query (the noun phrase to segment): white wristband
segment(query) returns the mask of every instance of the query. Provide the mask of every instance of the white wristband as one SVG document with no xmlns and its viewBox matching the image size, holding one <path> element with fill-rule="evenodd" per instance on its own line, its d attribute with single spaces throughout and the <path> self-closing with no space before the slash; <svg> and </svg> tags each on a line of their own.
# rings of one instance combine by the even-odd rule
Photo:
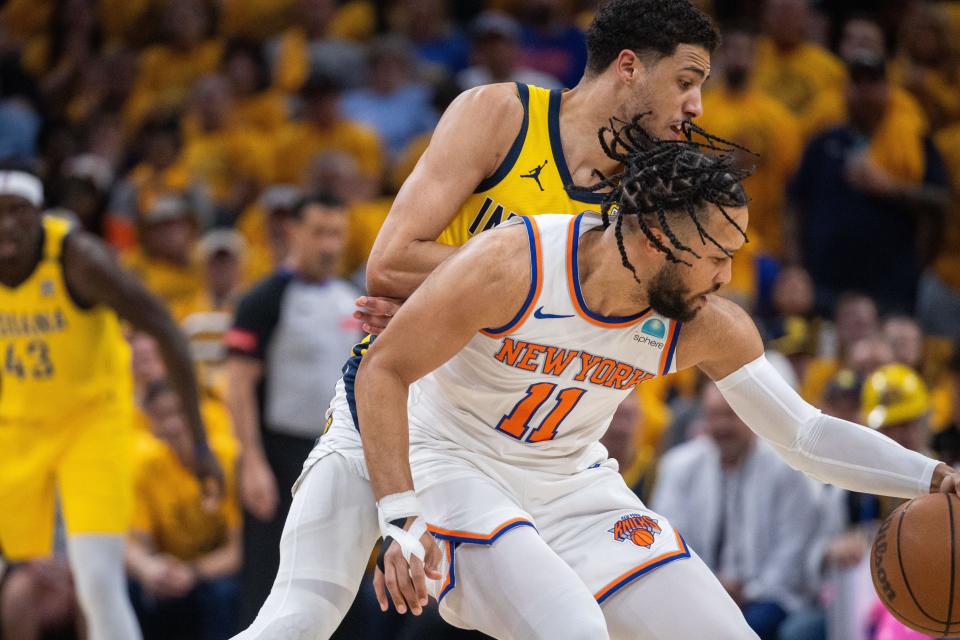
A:
<svg viewBox="0 0 960 640">
<path fill-rule="evenodd" d="M 384 496 L 378 503 L 378 518 L 381 534 L 385 541 L 389 536 L 400 546 L 404 559 L 409 562 L 410 555 L 414 555 L 422 561 L 425 555 L 425 551 L 419 539 L 427 530 L 426 523 L 421 514 L 420 506 L 413 490 L 401 493 Z M 404 522 L 411 517 L 415 518 L 410 527 L 406 529 L 393 523 L 399 521 Z"/>
</svg>

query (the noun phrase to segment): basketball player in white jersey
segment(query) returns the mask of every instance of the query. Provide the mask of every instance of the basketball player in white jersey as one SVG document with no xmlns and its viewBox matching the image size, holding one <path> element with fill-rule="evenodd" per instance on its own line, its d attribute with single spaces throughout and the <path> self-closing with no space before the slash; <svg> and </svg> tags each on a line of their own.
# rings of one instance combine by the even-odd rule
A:
<svg viewBox="0 0 960 640">
<path fill-rule="evenodd" d="M 475 239 L 436 270 L 400 310 L 363 360 L 357 382 L 357 405 L 365 454 L 386 544 L 383 559 L 386 587 L 398 610 L 419 610 L 426 602 L 429 579 L 442 569 L 443 579 L 431 587 L 448 622 L 501 638 L 755 638 L 732 599 L 664 517 L 649 511 L 625 485 L 599 441 L 620 401 L 639 383 L 677 369 L 699 366 L 713 380 L 740 417 L 794 466 L 816 478 L 853 490 L 910 498 L 936 490 L 955 491 L 957 474 L 944 464 L 908 450 L 872 430 L 822 414 L 799 397 L 764 358 L 762 340 L 747 313 L 713 292 L 729 280 L 731 257 L 746 240 L 747 199 L 729 155 L 710 155 L 688 142 L 656 142 L 633 148 L 644 134 L 634 121 L 613 135 L 626 167 L 605 203 L 603 215 L 541 216 L 514 221 Z M 382 607 L 386 605 L 382 579 L 377 584 Z"/>
</svg>

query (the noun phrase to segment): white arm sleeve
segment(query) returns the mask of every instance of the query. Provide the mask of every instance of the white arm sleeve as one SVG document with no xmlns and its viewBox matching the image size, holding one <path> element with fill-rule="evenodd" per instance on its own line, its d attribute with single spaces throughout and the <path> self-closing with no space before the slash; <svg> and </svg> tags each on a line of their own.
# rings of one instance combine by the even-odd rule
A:
<svg viewBox="0 0 960 640">
<path fill-rule="evenodd" d="M 790 466 L 816 479 L 853 491 L 908 498 L 928 493 L 934 469 L 940 463 L 916 452 L 904 448 L 875 430 L 843 420 L 825 415 L 802 399 L 781 377 L 762 355 L 716 383 L 722 394 L 736 413 L 751 429 L 775 448 Z"/>
</svg>

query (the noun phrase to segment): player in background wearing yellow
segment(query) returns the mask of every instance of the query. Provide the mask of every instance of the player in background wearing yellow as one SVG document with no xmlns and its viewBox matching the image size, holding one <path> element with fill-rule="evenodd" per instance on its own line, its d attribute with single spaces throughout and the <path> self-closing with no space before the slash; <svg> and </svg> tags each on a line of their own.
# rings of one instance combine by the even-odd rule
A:
<svg viewBox="0 0 960 640">
<path fill-rule="evenodd" d="M 700 89 L 710 72 L 710 56 L 720 37 L 710 19 L 689 2 L 673 0 L 610 0 L 601 6 L 587 35 L 588 61 L 584 77 L 574 90 L 562 92 L 509 83 L 484 86 L 462 93 L 444 113 L 423 156 L 402 187 L 376 241 L 367 268 L 368 296 L 358 299 L 365 331 L 379 332 L 404 299 L 442 262 L 468 239 L 515 215 L 598 211 L 602 197 L 572 186 L 596 184 L 594 169 L 613 174 L 620 164 L 605 154 L 596 133 L 614 117 L 630 120 L 636 113 L 650 112 L 643 125 L 657 138 L 680 139 L 683 123 L 701 115 Z M 358 589 L 369 551 L 379 536 L 374 500 L 364 472 L 333 448 L 341 445 L 329 431 L 308 459 L 298 484 L 280 547 L 280 567 L 270 595 L 251 627 L 237 638 L 286 638 L 291 624 L 313 629 L 311 638 L 328 638 L 340 623 Z M 371 338 L 356 346 L 333 401 L 332 426 L 353 440 L 345 445 L 360 453 L 352 380 Z M 250 512 L 269 511 L 279 491 L 267 465 L 245 449 L 241 462 L 242 495 Z M 343 536 L 350 536 L 352 552 L 333 556 L 325 549 L 342 547 Z M 296 546 L 306 536 L 311 544 Z"/>
<path fill-rule="evenodd" d="M 141 637 L 127 595 L 123 564 L 124 540 L 132 512 L 131 443 L 132 397 L 128 347 L 120 331 L 120 317 L 156 339 L 186 409 L 195 448 L 194 470 L 210 502 L 219 499 L 223 475 L 207 444 L 198 408 L 196 383 L 186 343 L 161 303 L 115 263 L 107 247 L 92 235 L 71 229 L 67 221 L 42 215 L 43 189 L 41 181 L 28 171 L 0 171 L 0 389 L 0 547 L 5 558 L 16 563 L 49 555 L 53 541 L 55 500 L 58 496 L 67 532 L 67 549 L 78 597 L 92 640 L 129 640 Z"/>
</svg>

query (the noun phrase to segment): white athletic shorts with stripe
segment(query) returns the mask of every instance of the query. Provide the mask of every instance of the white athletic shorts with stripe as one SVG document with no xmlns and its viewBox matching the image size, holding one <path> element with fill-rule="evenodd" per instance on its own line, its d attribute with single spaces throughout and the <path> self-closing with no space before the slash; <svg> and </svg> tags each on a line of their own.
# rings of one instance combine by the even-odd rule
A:
<svg viewBox="0 0 960 640">
<path fill-rule="evenodd" d="M 456 548 L 463 544 L 490 544 L 509 530 L 522 526 L 533 527 L 553 551 L 573 569 L 600 604 L 636 579 L 668 563 L 688 559 L 691 554 L 682 537 L 665 518 L 647 509 L 618 474 L 616 461 L 610 460 L 574 474 L 560 474 L 521 468 L 467 451 L 458 452 L 414 448 L 412 462 L 415 484 L 433 535 L 441 542 L 444 553 L 444 579 L 434 589 L 445 613 L 451 613 L 445 605 L 448 596 L 456 589 L 457 581 L 471 579 L 456 573 Z"/>
</svg>

